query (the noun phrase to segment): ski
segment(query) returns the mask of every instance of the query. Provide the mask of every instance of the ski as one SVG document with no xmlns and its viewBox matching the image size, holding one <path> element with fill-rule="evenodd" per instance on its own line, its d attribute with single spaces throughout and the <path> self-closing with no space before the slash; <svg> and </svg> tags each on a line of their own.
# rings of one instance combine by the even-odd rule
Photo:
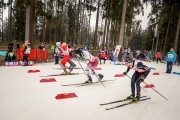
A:
<svg viewBox="0 0 180 120">
<path fill-rule="evenodd" d="M 124 98 L 126 99 L 124 99 L 115 101 L 106 103 L 100 104 L 101 106 L 106 105 L 117 103 L 122 102 L 129 101 L 133 99 Z M 142 96 L 139 98 L 143 98 L 148 96 Z"/>
<path fill-rule="evenodd" d="M 69 73 L 67 74 L 57 74 L 51 75 L 41 76 L 39 77 L 44 77 L 57 76 L 64 76 L 73 75 L 84 74 L 82 73 Z"/>
<path fill-rule="evenodd" d="M 89 83 L 77 85 L 76 87 L 80 87 L 90 85 L 97 83 L 99 83 L 99 81 L 95 82 Z M 110 82 L 115 80 L 102 80 L 104 81 L 100 81 L 104 83 L 105 82 Z"/>
<path fill-rule="evenodd" d="M 81 86 L 86 85 L 97 83 L 100 81 L 96 81 L 98 82 L 86 83 L 78 83 L 72 84 L 60 85 L 63 86 L 73 86 L 80 85 L 78 86 L 83 85 Z M 117 79 L 113 80 L 103 80 L 102 82 L 115 81 Z"/>
<path fill-rule="evenodd" d="M 64 68 L 52 68 L 58 70 L 62 70 Z M 82 69 L 80 68 L 72 68 L 75 69 Z M 66 69 L 69 69 L 67 66 Z"/>
<path fill-rule="evenodd" d="M 72 86 L 84 84 L 90 84 L 88 83 L 73 83 L 75 84 L 70 84 L 60 85 L 63 86 Z M 93 83 L 95 83 L 94 81 Z"/>
<path fill-rule="evenodd" d="M 122 104 L 114 107 L 106 108 L 106 110 L 116 109 L 117 108 L 129 105 L 137 103 L 143 101 L 151 99 L 149 98 L 144 98 L 146 99 L 141 99 L 138 101 L 131 101 L 127 103 Z"/>
</svg>

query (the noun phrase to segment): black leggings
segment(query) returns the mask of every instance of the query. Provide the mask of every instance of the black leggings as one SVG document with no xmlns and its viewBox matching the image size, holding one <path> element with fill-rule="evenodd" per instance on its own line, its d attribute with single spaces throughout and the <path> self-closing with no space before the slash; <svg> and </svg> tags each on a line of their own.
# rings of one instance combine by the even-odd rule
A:
<svg viewBox="0 0 180 120">
<path fill-rule="evenodd" d="M 141 74 L 135 71 L 131 79 L 131 90 L 132 94 L 135 94 L 135 88 L 136 88 L 137 94 L 138 95 L 140 96 L 141 89 L 140 84 L 141 82 L 138 78 L 140 75 Z M 136 86 L 136 87 L 135 87 L 135 86 Z"/>
<path fill-rule="evenodd" d="M 23 56 L 23 60 L 25 66 L 26 64 L 28 67 L 28 56 Z"/>
</svg>

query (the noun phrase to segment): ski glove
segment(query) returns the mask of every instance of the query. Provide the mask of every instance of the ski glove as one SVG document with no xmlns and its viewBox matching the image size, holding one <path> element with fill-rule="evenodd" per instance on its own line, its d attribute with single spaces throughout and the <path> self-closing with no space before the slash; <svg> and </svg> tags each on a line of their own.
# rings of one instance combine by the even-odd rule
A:
<svg viewBox="0 0 180 120">
<path fill-rule="evenodd" d="M 143 82 L 144 82 L 145 78 L 146 77 L 142 75 L 140 78 L 140 81 Z"/>
<path fill-rule="evenodd" d="M 127 72 L 123 72 L 124 75 L 127 75 Z"/>
</svg>

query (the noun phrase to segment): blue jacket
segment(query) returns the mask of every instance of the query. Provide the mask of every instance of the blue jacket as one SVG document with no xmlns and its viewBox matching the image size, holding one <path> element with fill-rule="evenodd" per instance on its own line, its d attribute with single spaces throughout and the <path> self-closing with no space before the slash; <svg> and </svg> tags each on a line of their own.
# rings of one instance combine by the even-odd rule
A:
<svg viewBox="0 0 180 120">
<path fill-rule="evenodd" d="M 176 59 L 177 56 L 175 52 L 171 51 L 169 52 L 168 52 L 166 56 L 166 60 L 167 62 L 171 62 L 175 63 Z"/>
</svg>

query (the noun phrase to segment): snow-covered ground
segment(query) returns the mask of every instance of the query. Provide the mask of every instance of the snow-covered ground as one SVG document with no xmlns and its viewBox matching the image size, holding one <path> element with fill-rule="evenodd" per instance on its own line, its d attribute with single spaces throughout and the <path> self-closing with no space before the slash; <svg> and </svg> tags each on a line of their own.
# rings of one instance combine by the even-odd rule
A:
<svg viewBox="0 0 180 120">
<path fill-rule="evenodd" d="M 125 98 L 131 94 L 130 89 L 130 79 L 127 77 L 114 77 L 115 74 L 121 74 L 126 70 L 126 66 L 109 64 L 108 60 L 105 65 L 99 65 L 98 67 L 103 69 L 98 71 L 104 74 L 104 80 L 114 80 L 116 81 L 104 82 L 105 88 L 99 83 L 81 87 L 71 86 L 60 86 L 64 84 L 79 83 L 83 82 L 87 80 L 86 76 L 82 74 L 66 76 L 42 77 L 46 75 L 62 73 L 62 69 L 57 69 L 61 67 L 52 63 L 46 63 L 36 64 L 33 66 L 24 67 L 24 66 L 9 67 L 1 66 L 0 69 L 0 120 L 69 120 L 179 120 L 180 118 L 180 75 L 170 74 L 165 73 L 166 68 L 166 64 L 161 63 L 145 62 L 147 66 L 156 68 L 156 70 L 152 70 L 150 74 L 145 81 L 146 83 L 155 85 L 155 89 L 163 95 L 168 99 L 168 101 L 149 88 L 144 90 L 148 91 L 146 92 L 142 90 L 141 94 L 144 96 L 145 95 L 152 99 L 144 101 L 138 103 L 107 111 L 106 108 L 116 106 L 124 103 L 118 103 L 104 106 L 100 106 L 99 104 L 118 100 Z M 78 97 L 66 99 L 57 100 L 55 99 L 56 95 L 63 93 L 75 93 Z M 57 82 L 40 83 L 41 78 L 55 78 Z M 173 66 L 173 72 L 180 72 L 180 67 L 176 66 Z M 36 69 L 41 71 L 37 73 L 26 73 L 30 70 L 34 70 Z M 75 69 L 72 71 L 75 73 L 83 73 L 82 69 Z M 87 65 L 83 62 L 80 62 L 84 68 Z M 132 70 L 128 73 L 130 77 L 134 71 Z M 154 72 L 159 72 L 160 75 L 153 75 Z M 92 80 L 97 81 L 97 79 L 94 75 Z M 77 61 L 75 61 L 78 68 L 80 67 Z M 146 84 L 141 83 L 142 88 Z"/>
</svg>

